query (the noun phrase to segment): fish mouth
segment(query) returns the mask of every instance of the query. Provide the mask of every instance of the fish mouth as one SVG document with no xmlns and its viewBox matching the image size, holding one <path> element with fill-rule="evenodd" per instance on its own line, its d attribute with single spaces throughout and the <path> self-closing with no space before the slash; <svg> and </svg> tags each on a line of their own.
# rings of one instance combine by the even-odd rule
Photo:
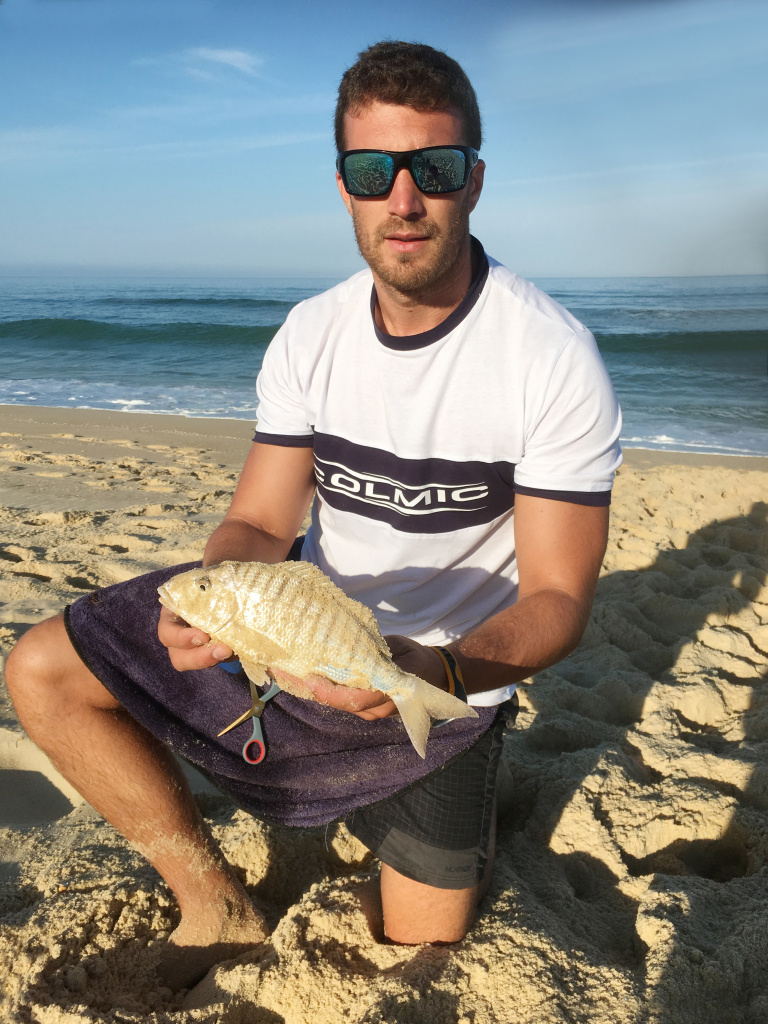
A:
<svg viewBox="0 0 768 1024">
<path fill-rule="evenodd" d="M 223 630 L 232 622 L 235 617 L 236 612 L 234 612 L 227 617 L 220 623 L 210 626 L 197 625 L 181 612 L 178 607 L 172 596 L 164 584 L 157 588 L 160 602 L 164 607 L 168 608 L 171 613 L 193 628 L 200 629 L 212 637 Z"/>
<path fill-rule="evenodd" d="M 170 611 L 174 615 L 188 624 L 188 619 L 181 613 L 172 595 L 164 584 L 158 587 L 159 602 Z"/>
<path fill-rule="evenodd" d="M 162 605 L 170 610 L 174 614 L 178 615 L 179 613 L 171 595 L 168 591 L 165 585 L 161 585 L 158 589 L 159 600 Z"/>
</svg>

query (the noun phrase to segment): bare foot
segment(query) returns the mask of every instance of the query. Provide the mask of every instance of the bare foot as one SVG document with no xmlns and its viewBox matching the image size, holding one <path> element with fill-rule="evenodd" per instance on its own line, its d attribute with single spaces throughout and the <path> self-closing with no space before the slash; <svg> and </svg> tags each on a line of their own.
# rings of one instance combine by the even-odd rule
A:
<svg viewBox="0 0 768 1024">
<path fill-rule="evenodd" d="M 156 949 L 156 968 L 162 983 L 173 991 L 191 987 L 201 980 L 215 964 L 230 959 L 258 946 L 266 939 L 269 933 L 263 916 L 248 902 L 235 910 L 229 909 L 220 913 L 212 912 L 210 906 L 197 918 L 187 914 L 165 944 Z"/>
</svg>

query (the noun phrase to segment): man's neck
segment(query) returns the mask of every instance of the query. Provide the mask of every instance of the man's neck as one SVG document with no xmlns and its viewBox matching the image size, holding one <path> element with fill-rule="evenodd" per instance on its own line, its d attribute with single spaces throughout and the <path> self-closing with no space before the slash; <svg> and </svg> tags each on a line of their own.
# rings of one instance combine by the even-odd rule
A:
<svg viewBox="0 0 768 1024">
<path fill-rule="evenodd" d="M 387 334 L 398 337 L 404 337 L 423 333 L 436 327 L 446 319 L 461 302 L 469 290 L 473 273 L 473 266 L 471 242 L 468 238 L 464 254 L 446 278 L 423 293 L 405 295 L 381 280 L 377 274 L 373 273 L 376 291 L 375 316 L 377 326 Z"/>
</svg>

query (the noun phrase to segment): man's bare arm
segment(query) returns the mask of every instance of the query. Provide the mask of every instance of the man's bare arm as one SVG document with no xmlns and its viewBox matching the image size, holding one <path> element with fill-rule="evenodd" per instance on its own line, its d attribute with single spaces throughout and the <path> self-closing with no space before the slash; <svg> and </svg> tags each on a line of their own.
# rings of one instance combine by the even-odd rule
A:
<svg viewBox="0 0 768 1024">
<path fill-rule="evenodd" d="M 210 566 L 225 560 L 275 562 L 283 560 L 295 538 L 311 501 L 314 490 L 313 450 L 309 448 L 292 448 L 254 443 L 245 464 L 226 516 L 210 537 L 205 549 L 203 563 Z M 231 650 L 222 644 L 208 646 L 208 635 L 181 622 L 166 608 L 162 608 L 158 628 L 158 638 L 168 649 L 172 665 L 180 671 L 210 667 L 231 656 Z"/>
<path fill-rule="evenodd" d="M 519 577 L 519 595 L 516 604 L 496 615 L 461 639 L 448 645 L 460 663 L 468 693 L 473 693 L 515 683 L 563 659 L 578 645 L 588 621 L 608 537 L 608 508 L 587 506 L 518 494 L 515 507 L 515 540 Z"/>
<path fill-rule="evenodd" d="M 515 542 L 520 584 L 518 602 L 491 618 L 460 640 L 448 644 L 460 664 L 468 694 L 494 689 L 520 681 L 565 657 L 579 642 L 587 623 L 607 541 L 608 509 L 518 495 L 515 507 Z M 319 699 L 367 719 L 380 718 L 396 713 L 395 705 L 382 693 L 346 689 L 326 682 L 309 684 Z M 442 689 L 447 689 L 444 666 L 435 651 L 404 637 L 386 637 L 400 666 Z"/>
<path fill-rule="evenodd" d="M 315 484 L 312 448 L 281 447 L 255 442 L 245 463 L 229 509 L 224 519 L 210 537 L 204 553 L 203 565 L 213 565 L 225 560 L 254 561 L 273 563 L 284 560 L 297 534 L 312 499 Z"/>
</svg>

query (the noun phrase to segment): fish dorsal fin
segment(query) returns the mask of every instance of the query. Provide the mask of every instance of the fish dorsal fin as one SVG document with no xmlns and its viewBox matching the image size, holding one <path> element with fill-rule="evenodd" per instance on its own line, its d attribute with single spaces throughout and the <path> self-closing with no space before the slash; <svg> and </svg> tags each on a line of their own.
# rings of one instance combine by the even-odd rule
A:
<svg viewBox="0 0 768 1024">
<path fill-rule="evenodd" d="M 285 573 L 318 585 L 324 585 L 331 589 L 338 589 L 336 585 L 317 566 L 312 563 L 304 561 L 287 561 L 279 564 L 279 571 Z"/>
<path fill-rule="evenodd" d="M 387 657 L 391 657 L 391 652 L 383 638 L 377 621 L 373 612 L 360 602 L 349 597 L 328 577 L 315 565 L 308 562 L 297 561 L 284 563 L 282 567 L 286 572 L 319 588 L 323 588 L 336 602 L 366 628 L 374 640 L 379 651 Z"/>
</svg>

